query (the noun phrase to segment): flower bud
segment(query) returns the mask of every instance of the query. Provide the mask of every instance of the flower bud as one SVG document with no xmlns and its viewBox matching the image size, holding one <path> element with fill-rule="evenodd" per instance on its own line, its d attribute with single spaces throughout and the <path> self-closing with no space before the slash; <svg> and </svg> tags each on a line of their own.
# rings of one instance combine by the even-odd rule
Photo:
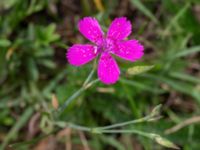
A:
<svg viewBox="0 0 200 150">
<path fill-rule="evenodd" d="M 155 141 L 159 144 L 166 147 L 176 149 L 181 149 L 179 147 L 174 144 L 170 141 L 166 139 L 161 137 L 162 136 L 157 135 L 156 137 L 155 135 Z"/>
</svg>

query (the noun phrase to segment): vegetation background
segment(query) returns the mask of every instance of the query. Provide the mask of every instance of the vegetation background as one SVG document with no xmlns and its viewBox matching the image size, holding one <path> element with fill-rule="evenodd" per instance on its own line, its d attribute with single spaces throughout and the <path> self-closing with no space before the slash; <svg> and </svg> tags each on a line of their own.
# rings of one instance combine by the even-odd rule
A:
<svg viewBox="0 0 200 150">
<path fill-rule="evenodd" d="M 163 105 L 161 112 L 162 118 L 154 122 L 142 123 L 132 126 L 131 128 L 149 132 L 157 133 L 171 140 L 183 150 L 200 150 L 200 144 L 200 98 L 200 0 L 194 0 L 0 0 L 0 7 L 0 124 L 0 149 L 15 150 L 65 150 L 161 150 L 165 149 L 150 139 L 132 134 L 92 134 L 67 128 L 58 130 L 48 136 L 42 137 L 54 128 L 44 121 L 46 111 L 55 109 L 57 102 L 62 105 L 68 97 L 80 88 L 92 67 L 92 63 L 79 68 L 68 65 L 65 55 L 67 47 L 75 43 L 83 43 L 87 42 L 77 29 L 77 21 L 85 16 L 93 16 L 97 18 L 105 31 L 115 17 L 125 16 L 132 21 L 133 31 L 130 38 L 136 38 L 144 44 L 145 52 L 143 59 L 135 63 L 131 63 L 121 60 L 117 60 L 124 73 L 116 85 L 108 86 L 101 83 L 96 84 L 78 97 L 61 116 L 61 120 L 87 126 L 101 126 L 140 118 L 150 113 L 153 107 L 159 104 Z M 153 69 L 141 74 L 131 75 L 126 73 L 127 69 L 137 65 L 154 65 Z M 174 125 L 179 125 L 177 129 L 171 130 Z"/>
</svg>

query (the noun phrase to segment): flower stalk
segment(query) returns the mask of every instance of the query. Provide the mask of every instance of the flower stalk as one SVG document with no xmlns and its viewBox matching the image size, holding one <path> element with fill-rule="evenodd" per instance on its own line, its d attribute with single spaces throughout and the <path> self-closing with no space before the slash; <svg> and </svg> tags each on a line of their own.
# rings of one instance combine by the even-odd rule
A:
<svg viewBox="0 0 200 150">
<path fill-rule="evenodd" d="M 153 109 L 152 113 L 151 113 L 147 116 L 140 119 L 138 119 L 121 123 L 116 124 L 107 126 L 99 127 L 87 127 L 74 124 L 70 123 L 62 122 L 56 122 L 55 125 L 60 127 L 62 128 L 66 128 L 66 127 L 74 129 L 83 131 L 88 132 L 95 134 L 109 134 L 118 133 L 131 134 L 135 134 L 146 137 L 152 140 L 153 140 L 159 144 L 166 147 L 175 149 L 179 149 L 180 148 L 173 143 L 167 139 L 160 136 L 160 135 L 152 133 L 148 133 L 143 131 L 132 129 L 113 129 L 117 127 L 122 127 L 127 125 L 139 123 L 151 120 L 153 117 L 157 118 L 158 112 L 156 111 L 160 110 L 161 105 L 159 105 Z M 153 115 L 156 114 L 155 116 Z"/>
<path fill-rule="evenodd" d="M 96 59 L 95 59 L 92 70 L 91 71 L 86 79 L 83 84 L 81 88 L 78 90 L 66 100 L 62 106 L 58 109 L 57 113 L 57 117 L 59 117 L 68 106 L 68 105 L 74 101 L 78 96 L 80 96 L 81 93 L 92 86 L 93 85 L 99 81 L 99 79 L 95 79 L 91 81 L 92 78 L 95 72 L 96 68 Z"/>
</svg>

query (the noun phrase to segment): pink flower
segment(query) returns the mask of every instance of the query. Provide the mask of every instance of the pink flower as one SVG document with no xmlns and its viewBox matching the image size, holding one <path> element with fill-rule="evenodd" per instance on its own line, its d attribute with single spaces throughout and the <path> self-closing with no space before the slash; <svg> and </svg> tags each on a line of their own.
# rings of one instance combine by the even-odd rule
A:
<svg viewBox="0 0 200 150">
<path fill-rule="evenodd" d="M 124 17 L 116 18 L 111 24 L 108 30 L 107 35 L 105 35 L 96 19 L 91 17 L 86 17 L 79 21 L 78 28 L 81 33 L 89 40 L 94 43 L 94 45 L 88 44 L 75 44 L 69 48 L 66 55 L 69 63 L 75 66 L 80 66 L 85 64 L 92 60 L 100 54 L 100 58 L 98 64 L 98 77 L 103 83 L 108 84 L 114 84 L 119 78 L 120 74 L 120 70 L 116 62 L 113 58 L 111 54 L 113 54 L 126 60 L 132 61 L 133 62 L 139 59 L 143 56 L 143 47 L 138 41 L 134 39 L 130 40 L 125 40 L 126 37 L 130 35 L 131 31 L 131 22 Z"/>
</svg>

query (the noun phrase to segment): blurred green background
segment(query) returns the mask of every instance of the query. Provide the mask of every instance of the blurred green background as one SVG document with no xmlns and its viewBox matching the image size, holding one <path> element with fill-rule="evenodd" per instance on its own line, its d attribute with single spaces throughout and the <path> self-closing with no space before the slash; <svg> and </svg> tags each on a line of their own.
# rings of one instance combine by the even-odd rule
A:
<svg viewBox="0 0 200 150">
<path fill-rule="evenodd" d="M 200 72 L 200 0 L 194 0 L 0 0 L 0 118 L 0 149 L 35 150 L 146 150 L 162 150 L 166 149 L 147 138 L 131 134 L 91 134 L 70 129 L 58 129 L 52 134 L 46 137 L 41 137 L 53 127 L 46 125 L 41 125 L 45 112 L 54 109 L 56 101 L 61 106 L 67 98 L 80 88 L 92 67 L 92 62 L 80 68 L 68 65 L 65 55 L 67 47 L 75 43 L 84 43 L 88 42 L 77 30 L 78 20 L 85 16 L 93 16 L 97 18 L 105 31 L 115 17 L 125 16 L 132 21 L 133 31 L 129 38 L 135 38 L 141 41 L 145 48 L 145 55 L 140 61 L 132 63 L 117 59 L 123 73 L 120 80 L 114 85 L 110 86 L 100 83 L 96 84 L 78 97 L 65 111 L 60 118 L 61 120 L 87 126 L 101 126 L 140 118 L 149 113 L 158 103 L 163 105 L 161 112 L 163 118 L 154 122 L 137 124 L 131 128 L 157 133 L 167 138 L 184 150 L 200 150 L 200 144 Z M 130 75 L 126 73 L 126 69 L 138 65 L 154 65 L 154 68 L 147 72 L 136 75 Z M 8 145 L 29 140 L 31 141 L 11 147 Z M 174 130 L 170 129 L 178 124 L 180 128 Z M 54 102 L 52 107 L 52 96 Z"/>
</svg>

